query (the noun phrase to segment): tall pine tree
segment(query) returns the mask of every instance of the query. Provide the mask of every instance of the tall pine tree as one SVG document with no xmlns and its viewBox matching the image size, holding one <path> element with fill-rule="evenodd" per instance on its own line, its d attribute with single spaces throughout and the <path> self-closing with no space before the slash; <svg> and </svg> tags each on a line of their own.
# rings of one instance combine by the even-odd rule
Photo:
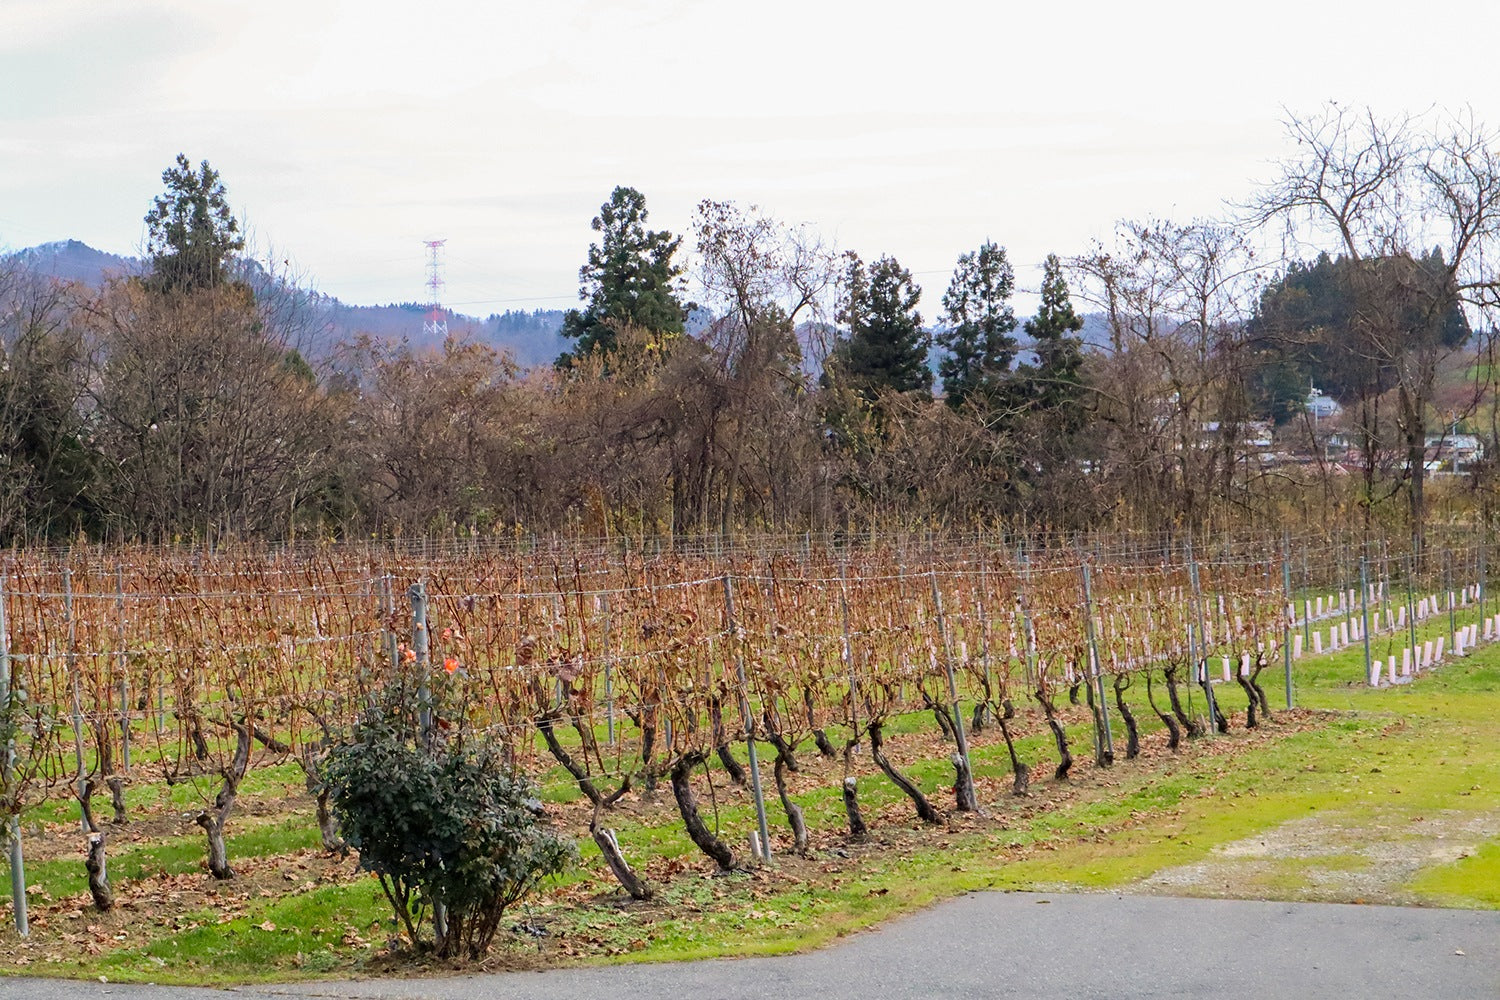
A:
<svg viewBox="0 0 1500 1000">
<path fill-rule="evenodd" d="M 930 340 L 917 309 L 921 293 L 910 272 L 889 256 L 884 256 L 868 267 L 852 253 L 846 271 L 845 301 L 838 318 L 849 330 L 831 359 L 839 376 L 864 397 L 872 400 L 886 389 L 901 392 L 931 392 L 933 375 L 926 362 Z"/>
<path fill-rule="evenodd" d="M 1025 323 L 1025 331 L 1032 340 L 1037 364 L 1021 366 L 1018 379 L 1033 410 L 1043 412 L 1054 429 L 1064 435 L 1076 433 L 1086 422 L 1082 368 L 1082 342 L 1076 335 L 1082 329 L 1083 321 L 1073 309 L 1059 258 L 1053 253 L 1045 261 L 1040 304 L 1036 316 Z"/>
<path fill-rule="evenodd" d="M 939 363 L 938 374 L 942 377 L 946 403 L 957 410 L 968 400 L 973 399 L 993 404 L 999 401 L 1009 379 L 1018 344 L 1012 335 L 1018 323 L 1009 302 L 1014 289 L 1014 273 L 1004 248 L 987 241 L 976 251 L 961 255 L 943 301 L 946 326 L 934 339 L 948 352 Z"/>
<path fill-rule="evenodd" d="M 616 349 L 619 330 L 631 327 L 662 335 L 682 334 L 686 311 L 677 294 L 682 268 L 672 261 L 682 241 L 667 231 L 648 230 L 644 195 L 631 187 L 616 187 L 591 224 L 593 230 L 601 234 L 599 242 L 590 246 L 587 263 L 580 269 L 580 297 L 587 301 L 584 310 L 570 310 L 565 316 L 561 334 L 576 341 L 577 347 L 558 358 L 558 367 L 570 367 L 573 361 L 596 351 L 608 353 Z"/>
<path fill-rule="evenodd" d="M 204 160 L 196 171 L 184 154 L 177 154 L 175 165 L 161 174 L 166 191 L 157 197 L 144 220 L 148 228 L 147 250 L 152 270 L 146 281 L 148 287 L 158 292 L 191 292 L 220 286 L 228 282 L 233 258 L 245 248 L 245 241 L 230 207 L 219 174 Z"/>
</svg>

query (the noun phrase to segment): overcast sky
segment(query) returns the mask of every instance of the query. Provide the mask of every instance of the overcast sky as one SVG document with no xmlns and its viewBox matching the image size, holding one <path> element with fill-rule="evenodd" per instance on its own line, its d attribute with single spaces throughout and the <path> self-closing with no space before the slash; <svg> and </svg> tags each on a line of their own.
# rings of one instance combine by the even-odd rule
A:
<svg viewBox="0 0 1500 1000">
<path fill-rule="evenodd" d="M 1211 216 L 1266 177 L 1286 148 L 1281 118 L 1333 99 L 1393 111 L 1471 105 L 1479 119 L 1500 125 L 1500 84 L 1487 53 L 1500 19 L 1494 0 L 1454 0 L 1438 6 L 1286 0 L 1225 4 L 1144 0 L 1134 3 L 843 2 L 763 0 L 759 4 L 660 0 L 387 3 L 376 0 L 0 0 L 0 249 L 72 237 L 113 253 L 137 253 L 144 241 L 143 217 L 178 151 L 216 167 L 260 248 L 292 261 L 318 289 L 357 304 L 426 299 L 424 239 L 447 238 L 446 303 L 471 314 L 572 305 L 597 208 L 620 183 L 645 193 L 653 227 L 685 232 L 700 198 L 755 204 L 788 223 L 810 223 L 843 249 L 895 256 L 924 283 L 923 315 L 933 317 L 957 256 L 988 238 L 1008 247 L 1022 287 L 1034 287 L 1046 252 L 1079 253 L 1121 218 Z"/>
</svg>

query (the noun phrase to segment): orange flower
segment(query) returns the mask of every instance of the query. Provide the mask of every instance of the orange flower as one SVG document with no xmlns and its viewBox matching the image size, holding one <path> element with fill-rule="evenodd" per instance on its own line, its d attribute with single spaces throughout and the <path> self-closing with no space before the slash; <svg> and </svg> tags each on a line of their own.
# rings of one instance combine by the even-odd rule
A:
<svg viewBox="0 0 1500 1000">
<path fill-rule="evenodd" d="M 404 658 L 406 662 L 414 662 L 417 658 L 416 651 L 408 647 L 404 652 Z"/>
<path fill-rule="evenodd" d="M 461 665 L 459 661 L 453 657 L 449 657 L 444 660 L 443 666 L 446 672 L 450 674 L 454 673 L 459 669 Z"/>
</svg>

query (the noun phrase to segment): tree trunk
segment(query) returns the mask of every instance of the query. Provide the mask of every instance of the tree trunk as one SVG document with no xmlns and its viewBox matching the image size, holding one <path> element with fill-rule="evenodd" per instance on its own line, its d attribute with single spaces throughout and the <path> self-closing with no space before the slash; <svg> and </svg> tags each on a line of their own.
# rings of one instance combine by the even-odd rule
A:
<svg viewBox="0 0 1500 1000">
<path fill-rule="evenodd" d="M 988 713 L 986 704 L 981 701 L 975 705 L 971 721 L 971 730 L 975 735 L 982 733 L 985 725 L 986 717 Z"/>
<path fill-rule="evenodd" d="M 654 744 L 657 728 L 655 718 L 655 709 L 645 708 L 642 712 L 640 724 L 641 734 L 641 753 L 643 786 L 647 794 L 654 794 L 657 784 L 657 772 L 653 765 Z"/>
<path fill-rule="evenodd" d="M 1256 695 L 1260 706 L 1260 713 L 1262 721 L 1268 721 L 1272 718 L 1266 691 L 1259 683 L 1259 675 L 1266 665 L 1258 659 L 1252 666 L 1248 680 Z"/>
<path fill-rule="evenodd" d="M 709 709 L 711 728 L 717 756 L 734 784 L 743 787 L 747 784 L 746 772 L 732 754 L 723 720 L 721 703 L 718 698 L 712 697 L 709 701 Z"/>
<path fill-rule="evenodd" d="M 800 768 L 795 758 L 793 750 L 784 737 L 778 720 L 769 710 L 763 715 L 766 731 L 766 739 L 776 749 L 779 758 L 784 759 L 786 768 L 793 772 L 798 772 Z"/>
<path fill-rule="evenodd" d="M 1228 720 L 1219 706 L 1218 701 L 1212 694 L 1211 682 L 1205 677 L 1201 684 L 1205 697 L 1206 702 L 1212 709 L 1213 718 L 1210 722 L 1220 734 L 1227 734 L 1230 729 Z"/>
<path fill-rule="evenodd" d="M 1087 696 L 1087 704 L 1092 716 L 1095 735 L 1096 767 L 1111 767 L 1115 758 L 1105 738 L 1106 729 L 1103 713 L 1103 706 L 1096 700 L 1095 693 L 1096 683 L 1090 679 L 1085 685 Z"/>
<path fill-rule="evenodd" d="M 648 883 L 634 872 L 620 849 L 615 833 L 612 829 L 601 828 L 598 823 L 601 807 L 596 807 L 590 825 L 591 835 L 611 871 L 629 895 L 634 899 L 641 901 L 650 900 L 654 894 Z"/>
<path fill-rule="evenodd" d="M 90 833 L 85 866 L 88 876 L 88 887 L 96 909 L 103 913 L 110 910 L 114 903 L 112 891 L 108 879 L 105 850 L 106 835 L 101 832 Z"/>
<path fill-rule="evenodd" d="M 868 726 L 872 758 L 886 777 L 911 799 L 920 819 L 928 823 L 940 823 L 944 820 L 941 815 L 931 804 L 918 787 L 896 769 L 886 757 L 883 751 L 883 722 L 872 721 Z"/>
<path fill-rule="evenodd" d="M 330 789 L 318 773 L 318 759 L 310 748 L 296 758 L 304 774 L 305 787 L 315 800 L 316 816 L 324 849 L 332 854 L 347 856 L 349 850 L 330 807 Z"/>
<path fill-rule="evenodd" d="M 1117 707 L 1127 729 L 1127 737 L 1126 760 L 1132 760 L 1139 756 L 1140 750 L 1139 734 L 1137 724 L 1133 714 L 1124 699 L 1123 693 L 1130 683 L 1128 675 L 1123 673 L 1116 676 L 1114 683 L 1114 688 Z"/>
<path fill-rule="evenodd" d="M 574 779 L 580 790 L 594 806 L 601 806 L 604 802 L 604 797 L 593 784 L 586 770 L 577 763 L 561 745 L 555 734 L 555 718 L 547 713 L 537 716 L 537 727 L 554 758 L 563 766 Z"/>
<path fill-rule="evenodd" d="M 943 740 L 956 740 L 954 724 L 948 707 L 940 701 L 933 699 L 925 689 L 921 689 L 920 693 L 926 706 L 931 710 L 941 732 Z"/>
<path fill-rule="evenodd" d="M 1163 723 L 1169 734 L 1169 749 L 1175 750 L 1179 748 L 1181 740 L 1181 730 L 1176 719 L 1172 715 L 1162 712 L 1155 701 L 1151 673 L 1149 668 L 1146 672 L 1146 681 L 1148 701 L 1153 711 Z"/>
<path fill-rule="evenodd" d="M 732 782 L 736 785 L 743 787 L 747 784 L 747 776 L 743 767 L 733 755 L 729 743 L 721 743 L 716 749 L 716 753 Z"/>
<path fill-rule="evenodd" d="M 733 870 L 735 866 L 735 858 L 730 848 L 707 827 L 699 813 L 691 785 L 691 771 L 706 760 L 706 753 L 698 751 L 681 755 L 670 768 L 670 779 L 678 810 L 690 837 L 696 846 L 725 872 Z"/>
<path fill-rule="evenodd" d="M 868 833 L 866 825 L 862 817 L 857 797 L 857 781 L 853 776 L 845 777 L 842 788 L 842 795 L 849 827 L 849 836 L 856 841 L 862 841 L 866 838 Z"/>
<path fill-rule="evenodd" d="M 786 778 L 787 765 L 785 757 L 778 753 L 773 770 L 777 791 L 794 837 L 794 851 L 800 855 L 806 855 L 809 837 L 802 810 L 791 798 L 788 790 Z"/>
<path fill-rule="evenodd" d="M 123 825 L 128 822 L 127 809 L 124 794 L 125 779 L 120 776 L 112 776 L 106 779 L 106 783 L 111 792 L 111 801 L 114 814 L 113 822 L 118 825 Z"/>
<path fill-rule="evenodd" d="M 1178 690 L 1177 669 L 1173 667 L 1164 669 L 1163 674 L 1167 685 L 1169 701 L 1173 713 L 1187 734 L 1189 739 L 1196 739 L 1203 735 L 1203 728 L 1183 710 Z"/>
<path fill-rule="evenodd" d="M 84 827 L 87 832 L 92 833 L 101 832 L 92 807 L 92 797 L 98 786 L 97 780 L 91 777 L 83 782 L 78 794 Z"/>
<path fill-rule="evenodd" d="M 955 752 L 949 758 L 955 770 L 955 783 L 953 787 L 956 810 L 960 812 L 978 812 L 978 802 L 972 783 L 972 777 L 970 769 L 962 754 Z"/>
<path fill-rule="evenodd" d="M 212 812 L 204 810 L 195 817 L 195 821 L 206 833 L 208 845 L 208 865 L 210 873 L 215 880 L 228 880 L 234 878 L 235 874 L 228 861 L 226 844 L 223 836 L 224 825 L 217 808 Z M 226 815 L 228 806 L 232 806 L 232 798 L 225 804 L 222 789 L 215 803 L 223 803 Z"/>
<path fill-rule="evenodd" d="M 1246 729 L 1254 729 L 1258 727 L 1257 711 L 1259 703 L 1256 693 L 1246 677 L 1242 676 L 1239 672 L 1238 665 L 1235 669 L 1235 677 L 1238 684 L 1247 697 L 1247 714 Z"/>
<path fill-rule="evenodd" d="M 249 725 L 242 721 L 232 725 L 236 738 L 236 749 L 229 766 L 221 771 L 223 780 L 212 809 L 205 809 L 195 817 L 195 821 L 206 833 L 208 844 L 208 864 L 211 875 L 218 880 L 233 879 L 234 873 L 228 860 L 224 834 L 224 828 L 237 797 L 238 788 L 248 769 L 252 737 Z"/>
<path fill-rule="evenodd" d="M 997 721 L 1000 728 L 1008 750 L 1013 770 L 1013 785 L 1012 794 L 1018 797 L 1028 795 L 1030 767 L 1019 759 L 1010 730 L 1007 716 L 1001 715 Z"/>
<path fill-rule="evenodd" d="M 834 758 L 837 754 L 836 749 L 827 736 L 825 731 L 817 724 L 814 695 L 811 686 L 804 686 L 804 703 L 808 724 L 811 729 L 815 744 L 821 755 L 827 758 Z"/>
<path fill-rule="evenodd" d="M 203 732 L 201 722 L 195 714 L 188 718 L 190 738 L 193 744 L 196 760 L 205 761 L 210 755 L 210 749 Z"/>
<path fill-rule="evenodd" d="M 1059 755 L 1059 762 L 1054 773 L 1055 780 L 1065 780 L 1072 765 L 1073 759 L 1069 749 L 1065 731 L 1058 720 L 1051 700 L 1042 689 L 1038 689 L 1036 697 L 1043 710 L 1049 727 L 1053 734 Z"/>
</svg>

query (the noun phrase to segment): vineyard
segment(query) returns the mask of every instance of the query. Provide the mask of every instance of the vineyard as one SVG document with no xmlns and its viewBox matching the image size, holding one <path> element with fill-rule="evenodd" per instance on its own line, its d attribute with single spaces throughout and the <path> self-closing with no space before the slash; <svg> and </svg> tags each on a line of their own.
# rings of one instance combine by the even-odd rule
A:
<svg viewBox="0 0 1500 1000">
<path fill-rule="evenodd" d="M 598 847 L 584 860 L 638 901 L 662 890 L 639 866 L 660 847 L 619 835 L 614 819 L 666 801 L 710 871 L 739 872 L 872 836 L 871 788 L 887 782 L 917 824 L 938 832 L 961 815 L 983 816 L 997 802 L 1150 752 L 1178 752 L 1271 723 L 1292 704 L 1303 657 L 1354 645 L 1365 655 L 1350 684 L 1396 685 L 1495 634 L 1484 591 L 1486 550 L 1472 540 L 1432 546 L 1418 558 L 1377 545 L 1322 539 L 1247 539 L 1200 552 L 1181 542 L 1135 536 L 1071 541 L 909 537 L 850 540 L 801 536 L 692 546 L 576 542 L 238 549 L 84 549 L 8 553 L 3 560 L 3 730 L 9 753 L 1 805 L 12 839 L 13 900 L 25 901 L 23 816 L 47 816 L 51 829 L 81 831 L 91 904 L 103 912 L 133 890 L 108 878 L 110 832 L 184 788 L 211 879 L 233 880 L 236 803 L 257 774 L 297 769 L 324 850 L 345 850 L 322 770 L 330 748 L 348 742 L 372 706 L 396 700 L 429 742 L 484 740 L 538 788 L 544 812 Z M 809 780 L 830 784 L 841 809 L 835 829 L 809 829 Z M 977 776 L 971 749 L 1002 746 L 1005 777 Z M 720 799 L 748 806 L 721 823 Z M 932 746 L 948 773 L 933 781 Z M 9 914 L 24 932 L 26 906 Z"/>
</svg>

